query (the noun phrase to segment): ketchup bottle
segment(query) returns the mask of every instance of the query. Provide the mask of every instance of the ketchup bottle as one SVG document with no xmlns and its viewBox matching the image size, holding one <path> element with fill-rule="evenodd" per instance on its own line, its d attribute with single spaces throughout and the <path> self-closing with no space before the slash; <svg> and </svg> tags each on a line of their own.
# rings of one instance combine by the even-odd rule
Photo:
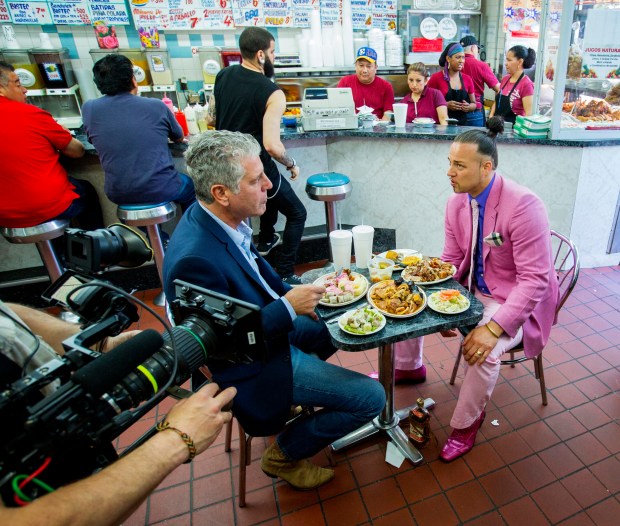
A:
<svg viewBox="0 0 620 526">
<path fill-rule="evenodd" d="M 181 111 L 177 110 L 174 114 L 175 117 L 177 121 L 181 127 L 183 131 L 184 136 L 188 136 L 189 135 L 189 131 L 186 118 L 184 113 Z"/>
</svg>

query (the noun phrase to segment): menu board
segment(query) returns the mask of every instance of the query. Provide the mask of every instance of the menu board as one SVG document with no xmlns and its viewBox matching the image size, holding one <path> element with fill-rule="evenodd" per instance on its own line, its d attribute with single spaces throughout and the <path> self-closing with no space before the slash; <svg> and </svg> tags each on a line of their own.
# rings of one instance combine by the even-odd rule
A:
<svg viewBox="0 0 620 526">
<path fill-rule="evenodd" d="M 597 78 L 618 79 L 620 75 L 620 11 L 611 9 L 599 10 L 592 9 L 588 11 L 582 47 L 583 51 L 582 69 L 581 78 Z"/>
<path fill-rule="evenodd" d="M 0 0 L 0 22 L 10 22 L 11 18 L 8 9 L 7 2 L 4 0 Z"/>
<path fill-rule="evenodd" d="M 233 0 L 232 3 L 234 26 L 238 27 L 251 26 L 274 27 L 295 27 L 293 12 L 293 0 Z"/>
<path fill-rule="evenodd" d="M 192 29 L 199 30 L 234 29 L 232 4 L 230 0 L 131 0 L 130 3 L 135 27 L 151 27 L 163 30 L 180 30 Z"/>
<path fill-rule="evenodd" d="M 127 9 L 124 0 L 68 0 L 58 1 L 54 0 L 40 1 L 22 1 L 0 0 L 0 21 L 4 21 L 2 7 L 7 6 L 9 18 L 6 20 L 18 24 L 29 24 L 42 25 L 46 24 L 69 25 L 91 25 L 96 21 L 100 20 L 112 25 L 126 25 L 130 23 Z"/>
</svg>

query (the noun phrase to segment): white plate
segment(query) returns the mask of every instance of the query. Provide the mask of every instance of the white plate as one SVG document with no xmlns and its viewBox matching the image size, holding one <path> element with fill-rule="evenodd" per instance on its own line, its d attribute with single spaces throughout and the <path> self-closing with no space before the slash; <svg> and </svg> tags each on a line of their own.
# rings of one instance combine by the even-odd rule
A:
<svg viewBox="0 0 620 526">
<path fill-rule="evenodd" d="M 385 327 L 386 323 L 386 318 L 384 314 L 376 309 L 374 309 L 382 315 L 382 321 L 378 328 L 373 331 L 363 334 L 352 332 L 346 329 L 344 323 L 348 316 L 355 312 L 355 311 L 359 309 L 351 309 L 339 317 L 338 324 L 341 329 L 348 334 L 356 336 L 366 336 L 377 333 Z M 362 308 L 367 308 L 366 306 Z"/>
<path fill-rule="evenodd" d="M 452 278 L 456 272 L 456 268 L 453 264 L 452 267 L 452 275 L 438 280 L 430 281 L 426 282 L 418 281 L 412 283 L 414 283 L 419 286 L 423 287 L 438 284 L 446 281 Z M 407 279 L 405 278 L 403 277 L 403 279 Z"/>
<path fill-rule="evenodd" d="M 412 249 L 391 249 L 391 251 L 396 251 L 399 255 L 399 259 L 411 255 L 416 255 L 422 258 L 423 256 L 419 251 Z M 400 271 L 405 268 L 400 264 L 395 262 L 394 271 Z M 387 259 L 386 255 L 388 251 L 377 254 L 377 257 L 382 257 Z"/>
<path fill-rule="evenodd" d="M 447 312 L 438 308 L 434 303 L 441 291 L 436 291 L 429 295 L 428 300 L 428 307 L 432 310 L 441 314 L 451 315 L 458 314 L 462 313 L 469 309 L 470 305 L 470 300 L 466 297 L 467 305 L 459 310 L 450 312 Z"/>
<path fill-rule="evenodd" d="M 409 318 L 417 315 L 421 313 L 425 308 L 427 304 L 427 296 L 425 292 L 421 289 L 419 289 L 421 294 L 423 298 L 423 303 L 421 307 L 413 313 L 409 314 L 401 315 L 393 314 L 385 311 L 376 306 L 374 302 L 371 298 L 372 290 L 380 284 L 385 282 L 385 281 L 373 284 L 368 291 L 367 295 L 367 299 L 370 305 L 386 317 L 397 318 Z"/>
<path fill-rule="evenodd" d="M 351 300 L 339 303 L 332 303 L 325 301 L 322 298 L 319 302 L 320 305 L 328 307 L 340 307 L 348 305 L 353 303 L 357 301 L 365 294 L 368 289 L 369 283 L 366 277 L 360 274 L 355 272 L 351 272 L 351 276 L 352 275 L 357 278 L 361 278 L 363 281 L 363 290 L 358 294 Z M 313 283 L 313 285 L 324 286 L 325 282 L 327 279 L 335 277 L 336 273 L 334 272 L 330 272 L 316 279 Z"/>
</svg>

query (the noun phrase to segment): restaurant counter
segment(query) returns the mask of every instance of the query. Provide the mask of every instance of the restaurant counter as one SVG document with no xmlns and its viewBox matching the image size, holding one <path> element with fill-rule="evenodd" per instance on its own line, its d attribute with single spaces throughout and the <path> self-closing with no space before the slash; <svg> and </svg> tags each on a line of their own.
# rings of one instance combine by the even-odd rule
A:
<svg viewBox="0 0 620 526">
<path fill-rule="evenodd" d="M 288 151 L 296 160 L 301 170 L 301 177 L 291 185 L 308 210 L 307 227 L 325 224 L 324 205 L 310 200 L 305 193 L 305 179 L 314 173 L 330 171 L 342 172 L 351 178 L 353 189 L 348 198 L 338 204 L 341 223 L 349 224 L 365 223 L 378 227 L 395 229 L 398 248 L 413 248 L 432 255 L 441 254 L 444 240 L 443 223 L 445 204 L 452 191 L 446 176 L 448 152 L 453 138 L 467 128 L 440 126 L 425 131 L 410 124 L 404 129 L 381 125 L 368 129 L 306 132 L 296 128 L 284 128 L 281 135 Z M 607 254 L 607 247 L 613 227 L 620 188 L 620 177 L 616 168 L 620 165 L 620 140 L 568 141 L 522 139 L 508 132 L 498 137 L 499 151 L 499 172 L 533 190 L 546 203 L 551 227 L 571 237 L 580 250 L 582 267 L 617 265 L 619 253 Z M 93 147 L 87 143 L 85 136 L 79 135 L 88 150 L 82 159 L 62 161 L 71 175 L 92 181 L 100 196 L 106 224 L 116 222 L 116 206 L 109 202 L 103 192 L 103 173 Z M 33 246 L 10 245 L 3 238 L 0 242 L 0 271 L 41 265 L 38 254 Z M 184 170 L 183 145 L 172 145 L 176 169 Z M 285 225 L 281 217 L 276 227 L 280 231 Z"/>
</svg>

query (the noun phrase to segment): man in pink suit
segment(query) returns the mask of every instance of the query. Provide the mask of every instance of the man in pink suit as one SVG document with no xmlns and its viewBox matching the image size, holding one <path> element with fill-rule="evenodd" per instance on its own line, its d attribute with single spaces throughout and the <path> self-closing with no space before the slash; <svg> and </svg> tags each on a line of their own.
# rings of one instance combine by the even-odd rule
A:
<svg viewBox="0 0 620 526">
<path fill-rule="evenodd" d="M 453 430 L 439 456 L 443 461 L 452 461 L 472 449 L 477 432 L 485 417 L 485 408 L 498 378 L 502 354 L 523 341 L 527 356 L 534 357 L 541 353 L 555 321 L 555 311 L 559 298 L 558 281 L 554 270 L 548 218 L 543 202 L 529 190 L 497 174 L 498 157 L 495 136 L 503 130 L 503 121 L 492 119 L 488 122 L 489 132 L 474 129 L 460 134 L 450 148 L 448 176 L 454 192 L 447 204 L 445 218 L 445 243 L 442 259 L 456 265 L 455 279 L 465 286 L 470 282 L 473 215 L 471 201 L 475 200 L 479 210 L 478 232 L 474 250 L 473 281 L 476 296 L 484 305 L 484 318 L 464 339 L 462 348 L 465 364 L 465 375 L 451 423 Z M 456 335 L 453 330 L 443 335 Z"/>
</svg>

